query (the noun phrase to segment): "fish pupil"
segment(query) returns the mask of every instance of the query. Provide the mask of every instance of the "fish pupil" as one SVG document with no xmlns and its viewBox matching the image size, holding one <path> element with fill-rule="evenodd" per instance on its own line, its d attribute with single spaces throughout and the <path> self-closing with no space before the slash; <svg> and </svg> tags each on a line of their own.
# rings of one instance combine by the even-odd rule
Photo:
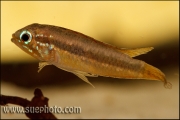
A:
<svg viewBox="0 0 180 120">
<path fill-rule="evenodd" d="M 20 35 L 20 40 L 24 41 L 25 44 L 29 44 L 31 42 L 32 38 L 32 36 L 30 32 L 26 30 L 24 32 L 23 30 L 21 34 Z"/>
<path fill-rule="evenodd" d="M 23 34 L 21 38 L 23 41 L 28 41 L 30 37 L 29 36 L 28 34 Z"/>
</svg>

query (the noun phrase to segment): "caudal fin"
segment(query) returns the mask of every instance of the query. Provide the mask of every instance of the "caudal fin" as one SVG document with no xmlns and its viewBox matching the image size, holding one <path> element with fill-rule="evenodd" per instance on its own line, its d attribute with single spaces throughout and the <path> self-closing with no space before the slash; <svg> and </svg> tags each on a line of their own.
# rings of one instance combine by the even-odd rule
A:
<svg viewBox="0 0 180 120">
<path fill-rule="evenodd" d="M 164 87 L 170 89 L 172 88 L 172 84 L 169 82 L 167 82 L 167 81 L 163 72 L 162 72 L 158 69 L 146 63 L 145 62 L 144 71 L 143 77 L 147 79 L 158 80 L 164 82 Z"/>
</svg>

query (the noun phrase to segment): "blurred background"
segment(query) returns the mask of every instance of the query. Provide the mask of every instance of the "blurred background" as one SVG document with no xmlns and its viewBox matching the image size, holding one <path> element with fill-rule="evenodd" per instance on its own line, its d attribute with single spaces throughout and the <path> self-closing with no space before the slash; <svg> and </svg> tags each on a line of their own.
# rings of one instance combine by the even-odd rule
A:
<svg viewBox="0 0 180 120">
<path fill-rule="evenodd" d="M 45 96 L 49 98 L 49 106 L 54 106 L 54 105 L 62 107 L 71 106 L 78 106 L 82 108 L 82 114 L 54 114 L 58 119 L 66 118 L 139 118 L 179 118 L 179 33 L 179 1 L 157 1 L 153 2 L 149 1 L 140 1 L 136 2 L 128 1 L 116 1 L 112 2 L 108 1 L 97 2 L 83 1 L 79 2 L 75 1 L 71 1 L 33 2 L 30 1 L 18 2 L 1 1 L 1 94 L 6 95 L 17 96 L 31 100 L 35 88 L 40 88 L 43 92 Z M 164 72 L 168 81 L 173 84 L 173 88 L 169 90 L 164 88 L 162 82 L 143 80 L 133 80 L 109 78 L 105 77 L 89 78 L 90 82 L 96 87 L 95 89 L 72 74 L 59 69 L 54 66 L 48 66 L 42 69 L 40 73 L 37 72 L 38 68 L 38 61 L 18 48 L 11 40 L 12 34 L 17 30 L 32 23 L 49 24 L 63 27 L 80 32 L 99 40 L 121 48 L 130 48 L 153 47 L 155 48 L 147 54 L 136 57 L 136 58 L 144 61 L 158 68 Z M 1 119 L 8 118 L 28 118 L 23 114 L 4 114 L 1 109 Z"/>
</svg>

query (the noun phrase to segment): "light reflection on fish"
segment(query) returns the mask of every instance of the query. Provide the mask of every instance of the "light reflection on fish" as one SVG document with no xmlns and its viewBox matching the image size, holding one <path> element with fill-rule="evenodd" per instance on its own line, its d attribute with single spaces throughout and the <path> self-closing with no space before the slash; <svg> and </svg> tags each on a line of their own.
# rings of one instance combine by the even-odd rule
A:
<svg viewBox="0 0 180 120">
<path fill-rule="evenodd" d="M 39 68 L 38 73 L 45 65 L 54 65 L 59 68 L 72 73 L 76 75 L 80 78 L 94 87 L 88 80 L 86 76 L 95 77 L 99 76 L 103 76 L 117 78 L 134 79 L 138 79 L 155 80 L 164 82 L 164 85 L 167 89 L 172 87 L 171 83 L 167 82 L 163 73 L 158 69 L 140 60 L 135 59 L 131 58 L 146 53 L 153 49 L 153 47 L 142 48 L 132 49 L 120 49 L 116 47 L 110 45 L 96 40 L 81 33 L 75 31 L 60 27 L 50 25 L 46 25 L 34 23 L 23 28 L 15 32 L 12 36 L 11 42 L 13 42 L 24 51 L 34 57 L 43 62 L 39 62 Z"/>
</svg>

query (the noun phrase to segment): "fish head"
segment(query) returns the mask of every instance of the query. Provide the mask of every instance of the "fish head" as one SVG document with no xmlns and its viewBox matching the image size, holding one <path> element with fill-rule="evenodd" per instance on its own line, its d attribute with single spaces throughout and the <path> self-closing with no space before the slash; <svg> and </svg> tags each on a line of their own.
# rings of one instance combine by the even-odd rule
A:
<svg viewBox="0 0 180 120">
<path fill-rule="evenodd" d="M 47 30 L 43 31 L 45 30 L 37 24 L 32 24 L 18 30 L 14 33 L 13 32 L 11 41 L 15 44 L 21 49 L 25 52 L 39 60 L 44 61 L 48 61 L 53 58 L 53 54 L 52 54 L 54 49 L 54 45 L 50 44 L 50 40 L 52 36 L 48 34 Z"/>
</svg>

